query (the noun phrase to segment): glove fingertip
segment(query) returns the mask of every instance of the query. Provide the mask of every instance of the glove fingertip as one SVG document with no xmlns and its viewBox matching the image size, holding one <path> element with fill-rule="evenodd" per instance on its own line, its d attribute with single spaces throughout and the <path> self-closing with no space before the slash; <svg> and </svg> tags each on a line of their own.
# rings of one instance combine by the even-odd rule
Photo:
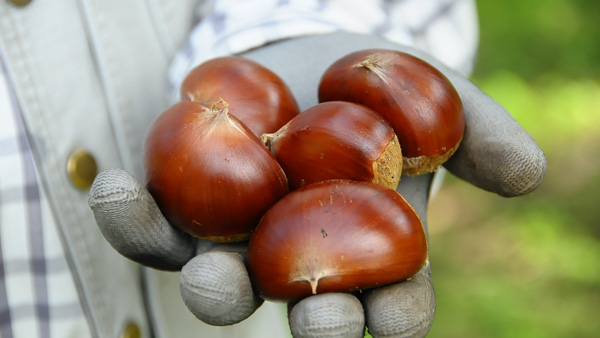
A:
<svg viewBox="0 0 600 338">
<path fill-rule="evenodd" d="M 547 161 L 544 153 L 535 142 L 528 138 L 524 140 L 513 140 L 507 141 L 506 137 L 503 143 L 496 140 L 481 140 L 477 146 L 463 149 L 446 163 L 446 168 L 459 177 L 483 189 L 497 194 L 504 197 L 515 197 L 525 195 L 532 192 L 541 185 L 547 170 Z"/>
<path fill-rule="evenodd" d="M 318 295 L 311 296 L 294 304 L 289 312 L 289 322 L 292 334 L 295 338 L 340 337 L 351 337 L 363 338 L 365 330 L 365 324 L 364 313 L 362 305 L 358 299 L 352 295 L 340 293 L 327 293 Z"/>
<path fill-rule="evenodd" d="M 501 196 L 510 197 L 520 196 L 532 192 L 541 184 L 547 168 L 547 162 L 544 153 L 536 142 L 519 123 L 515 120 L 505 108 L 467 79 L 458 75 L 451 75 L 451 80 L 461 95 L 463 102 L 467 124 L 463 141 L 454 155 L 446 162 L 445 167 L 455 175 L 485 190 L 496 193 Z"/>
<path fill-rule="evenodd" d="M 500 177 L 498 186 L 495 190 L 500 195 L 506 197 L 513 197 L 525 195 L 535 190 L 541 185 L 547 169 L 547 162 L 543 151 L 537 147 L 532 147 L 515 146 L 508 147 L 504 150 L 510 169 L 506 174 Z"/>
<path fill-rule="evenodd" d="M 250 317 L 262 304 L 263 300 L 254 293 L 247 271 L 241 257 L 235 253 L 215 251 L 199 254 L 188 262 L 182 269 L 180 277 L 180 291 L 182 299 L 190 311 L 200 320 L 210 325 L 221 326 L 236 324 Z"/>
<path fill-rule="evenodd" d="M 164 217 L 149 192 L 132 176 L 123 169 L 108 169 L 99 173 L 93 183 L 88 196 L 88 203 L 93 212 L 98 226 L 105 238 L 114 249 L 127 258 L 146 266 L 162 270 L 179 270 L 195 253 L 195 246 L 191 237 L 170 225 Z"/>
<path fill-rule="evenodd" d="M 374 338 L 383 337 L 406 338 L 421 338 L 427 335 L 432 324 L 435 313 L 435 297 L 430 275 L 430 268 L 427 264 L 420 272 L 409 280 L 367 291 L 363 295 L 362 300 L 365 307 L 366 323 L 370 333 Z"/>
</svg>

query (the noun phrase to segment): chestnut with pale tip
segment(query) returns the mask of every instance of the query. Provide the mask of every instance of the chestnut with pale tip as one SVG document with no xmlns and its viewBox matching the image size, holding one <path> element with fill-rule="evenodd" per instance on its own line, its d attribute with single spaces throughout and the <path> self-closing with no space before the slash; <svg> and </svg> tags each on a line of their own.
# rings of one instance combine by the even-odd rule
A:
<svg viewBox="0 0 600 338">
<path fill-rule="evenodd" d="M 359 103 L 371 108 L 380 114 L 392 125 L 399 139 L 403 153 L 403 174 L 416 175 L 432 172 L 449 159 L 459 146 L 463 138 L 465 127 L 465 120 L 461 98 L 451 82 L 436 68 L 419 58 L 403 52 L 384 49 L 367 49 L 348 54 L 335 62 L 323 74 L 318 90 L 319 102 L 341 100 Z"/>
<path fill-rule="evenodd" d="M 266 212 L 249 241 L 248 252 L 248 268 L 254 289 L 262 298 L 273 301 L 287 301 L 300 299 L 317 293 L 338 292 L 350 292 L 384 285 L 404 280 L 414 275 L 424 266 L 427 256 L 427 240 L 420 218 L 412 207 L 394 190 L 369 182 L 346 180 L 329 180 L 311 184 L 289 193 Z"/>
<path fill-rule="evenodd" d="M 335 101 L 318 104 L 304 111 L 275 133 L 262 135 L 261 139 L 274 155 L 286 174 L 292 190 L 312 183 L 329 179 L 347 179 L 374 182 L 392 189 L 396 188 L 400 180 L 402 169 L 402 151 L 394 130 L 382 117 L 372 110 L 364 106 L 349 102 Z"/>
<path fill-rule="evenodd" d="M 283 80 L 276 74 L 269 69 L 254 61 L 240 56 L 225 56 L 208 60 L 192 69 L 181 84 L 180 95 L 182 100 L 197 102 L 208 105 L 222 98 L 229 103 L 230 113 L 239 119 L 259 137 L 264 133 L 273 133 L 299 113 L 299 107 L 291 91 Z"/>
<path fill-rule="evenodd" d="M 171 224 L 196 237 L 219 242 L 231 242 L 247 240 L 266 210 L 289 191 L 287 180 L 283 171 L 273 156 L 253 133 L 233 115 L 229 114 L 227 103 L 221 100 L 209 107 L 187 101 L 180 102 L 172 106 L 160 115 L 148 131 L 143 148 L 143 163 L 147 188 L 155 199 L 160 209 Z"/>
</svg>

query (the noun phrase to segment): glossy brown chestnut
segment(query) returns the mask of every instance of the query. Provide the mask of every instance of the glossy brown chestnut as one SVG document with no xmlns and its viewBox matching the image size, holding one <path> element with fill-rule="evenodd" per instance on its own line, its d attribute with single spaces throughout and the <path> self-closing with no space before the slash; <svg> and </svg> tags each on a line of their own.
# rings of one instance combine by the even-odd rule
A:
<svg viewBox="0 0 600 338">
<path fill-rule="evenodd" d="M 274 155 L 286 173 L 291 190 L 316 182 L 329 179 L 348 179 L 373 182 L 395 189 L 399 183 L 402 167 L 402 155 L 397 137 L 390 125 L 379 115 L 367 107 L 349 102 L 333 101 L 319 104 L 308 109 L 297 116 L 275 133 L 262 135 L 261 139 Z"/>
<path fill-rule="evenodd" d="M 174 105 L 161 114 L 148 131 L 143 150 L 143 161 L 147 187 L 167 219 L 174 225 L 196 237 L 217 241 L 240 241 L 248 238 L 265 211 L 288 192 L 287 180 L 283 171 L 273 156 L 247 127 L 228 112 L 226 103 L 220 102 L 209 108 L 193 102 L 184 101 Z"/>
<path fill-rule="evenodd" d="M 315 183 L 291 192 L 269 209 L 257 227 L 250 240 L 248 250 L 248 267 L 253 286 L 260 296 L 268 300 L 277 301 L 295 300 L 317 293 L 355 291 L 383 285 L 407 279 L 419 271 L 425 263 L 427 256 L 427 240 L 420 220 L 414 209 L 395 191 L 374 183 L 345 180 L 330 180 Z"/>
<path fill-rule="evenodd" d="M 181 90 L 181 99 L 190 101 L 199 102 L 205 105 L 210 105 L 222 98 L 229 103 L 230 113 L 239 119 L 259 137 L 264 133 L 273 133 L 299 113 L 299 107 L 289 88 L 280 77 L 267 68 L 256 62 L 240 56 L 227 56 L 209 60 L 199 65 L 190 71 L 182 83 Z"/>
<path fill-rule="evenodd" d="M 399 139 L 403 153 L 403 173 L 410 175 L 416 175 L 433 171 L 442 164 L 456 151 L 463 137 L 465 125 L 462 103 L 458 93 L 448 79 L 439 71 L 428 63 L 412 55 L 398 51 L 382 49 L 371 49 L 351 53 L 332 64 L 323 75 L 319 87 L 319 98 L 321 102 L 337 100 L 350 101 L 366 105 L 381 114 L 393 127 Z"/>
</svg>

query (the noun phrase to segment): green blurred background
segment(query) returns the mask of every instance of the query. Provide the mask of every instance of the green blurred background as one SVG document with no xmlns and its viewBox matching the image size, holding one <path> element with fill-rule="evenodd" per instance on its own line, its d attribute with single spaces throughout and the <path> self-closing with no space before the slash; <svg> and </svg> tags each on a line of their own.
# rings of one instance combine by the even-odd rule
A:
<svg viewBox="0 0 600 338">
<path fill-rule="evenodd" d="M 544 181 L 538 190 L 528 196 L 506 199 L 478 189 L 449 175 L 429 209 L 430 253 L 437 299 L 437 314 L 428 338 L 474 337 L 600 337 L 600 163 L 600 0 L 484 0 L 478 2 L 481 28 L 480 53 L 473 81 L 510 111 L 514 117 L 537 141 L 547 156 L 549 168 Z"/>
</svg>

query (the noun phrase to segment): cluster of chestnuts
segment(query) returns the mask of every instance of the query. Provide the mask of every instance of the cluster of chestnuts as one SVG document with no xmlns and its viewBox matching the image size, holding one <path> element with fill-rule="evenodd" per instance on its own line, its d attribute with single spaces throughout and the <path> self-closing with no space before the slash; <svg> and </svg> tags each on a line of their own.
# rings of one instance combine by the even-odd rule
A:
<svg viewBox="0 0 600 338">
<path fill-rule="evenodd" d="M 301 112 L 290 90 L 281 78 L 260 64 L 242 57 L 222 57 L 205 62 L 191 71 L 182 84 L 180 101 L 161 114 L 148 131 L 143 150 L 146 186 L 171 224 L 196 237 L 219 242 L 236 242 L 249 240 L 247 266 L 255 291 L 266 300 L 292 301 L 316 293 L 360 290 L 407 279 L 419 271 L 427 260 L 427 241 L 421 221 L 412 207 L 395 190 L 402 174 L 415 175 L 432 172 L 452 155 L 462 140 L 465 124 L 460 98 L 449 80 L 431 65 L 411 55 L 396 51 L 371 49 L 350 54 L 333 63 L 322 76 L 318 90 L 319 104 Z"/>
</svg>

